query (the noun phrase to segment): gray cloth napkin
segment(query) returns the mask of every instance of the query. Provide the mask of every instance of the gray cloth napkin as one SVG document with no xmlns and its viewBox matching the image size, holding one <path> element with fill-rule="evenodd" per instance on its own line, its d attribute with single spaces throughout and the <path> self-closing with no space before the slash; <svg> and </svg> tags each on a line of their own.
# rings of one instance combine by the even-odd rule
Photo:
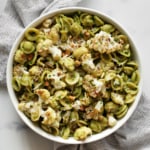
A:
<svg viewBox="0 0 150 150">
<path fill-rule="evenodd" d="M 13 43 L 18 35 L 24 28 L 28 24 L 33 20 L 42 14 L 48 12 L 49 10 L 56 9 L 63 7 L 74 6 L 78 4 L 82 0 L 8 0 L 7 5 L 3 13 L 0 17 L 0 86 L 4 86 L 6 82 L 5 81 L 5 76 L 7 60 L 9 53 Z M 150 104 L 150 100 L 143 94 L 141 98 L 140 102 L 136 110 L 132 116 L 123 127 L 121 127 L 118 131 L 102 140 L 97 141 L 92 143 L 81 145 L 69 145 L 61 144 L 53 142 L 50 149 L 53 150 L 149 150 L 150 148 L 150 108 L 149 110 Z"/>
</svg>

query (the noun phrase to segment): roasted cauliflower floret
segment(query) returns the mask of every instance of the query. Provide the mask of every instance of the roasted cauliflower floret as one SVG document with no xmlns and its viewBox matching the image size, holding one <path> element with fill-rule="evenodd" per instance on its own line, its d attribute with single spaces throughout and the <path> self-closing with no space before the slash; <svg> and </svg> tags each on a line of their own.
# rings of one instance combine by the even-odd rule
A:
<svg viewBox="0 0 150 150">
<path fill-rule="evenodd" d="M 15 54 L 14 59 L 17 63 L 23 64 L 27 61 L 27 57 L 25 53 L 21 50 L 17 50 Z"/>
<path fill-rule="evenodd" d="M 29 69 L 30 76 L 31 75 L 39 76 L 40 75 L 42 71 L 41 67 L 37 66 L 33 66 L 33 67 Z"/>
<path fill-rule="evenodd" d="M 22 111 L 26 113 L 26 115 L 28 115 L 31 119 L 33 121 L 38 121 L 40 117 L 41 113 L 41 106 L 39 102 L 34 102 L 30 101 L 32 102 L 25 102 L 27 103 L 23 102 L 19 103 L 18 108 Z"/>
<path fill-rule="evenodd" d="M 87 44 L 89 48 L 99 52 L 100 53 L 111 53 L 115 51 L 121 50 L 122 46 L 119 42 L 118 44 L 111 35 L 111 34 L 108 33 L 103 31 L 99 31 L 101 32 L 97 34 L 92 38 L 87 41 Z"/>
<path fill-rule="evenodd" d="M 50 107 L 48 107 L 48 109 L 42 113 L 44 114 L 40 115 L 44 118 L 43 119 L 42 123 L 46 125 L 52 125 L 56 120 L 57 116 L 55 111 L 53 111 L 55 110 Z"/>
<path fill-rule="evenodd" d="M 83 80 L 83 88 L 87 91 L 85 92 L 89 92 L 88 93 L 91 97 L 95 98 L 101 95 L 102 97 L 103 95 L 104 94 L 106 89 L 105 87 L 105 83 L 103 79 L 99 79 L 99 80 L 95 78 L 90 75 L 86 75 Z"/>
<path fill-rule="evenodd" d="M 92 54 L 86 53 L 88 54 L 83 54 L 81 57 L 81 62 L 82 60 L 81 65 L 82 63 L 82 68 L 86 71 L 90 73 L 94 71 L 95 69 L 95 65 L 93 61 L 93 59 L 91 55 Z"/>
<path fill-rule="evenodd" d="M 40 55 L 44 57 L 46 57 L 49 53 L 49 47 L 53 46 L 52 45 L 52 41 L 48 39 L 45 39 L 47 40 L 42 41 L 39 43 L 38 44 L 36 48 L 39 54 Z"/>
<path fill-rule="evenodd" d="M 26 70 L 28 69 L 22 65 L 19 64 L 19 65 L 14 66 L 13 71 L 13 75 L 16 76 L 21 76 L 26 72 L 28 72 Z"/>
<path fill-rule="evenodd" d="M 88 136 L 92 134 L 92 130 L 90 128 L 83 126 L 75 130 L 74 137 L 76 140 L 85 140 L 87 137 Z"/>
<path fill-rule="evenodd" d="M 124 96 L 120 94 L 113 92 L 111 92 L 111 98 L 113 102 L 117 104 L 124 105 Z"/>
<path fill-rule="evenodd" d="M 37 94 L 43 101 L 47 101 L 50 97 L 50 92 L 46 89 L 37 89 L 36 91 L 35 89 L 35 94 Z"/>
<path fill-rule="evenodd" d="M 108 125 L 111 127 L 115 126 L 117 122 L 117 120 L 115 119 L 113 115 L 109 115 L 107 116 L 108 120 Z"/>
<path fill-rule="evenodd" d="M 57 44 L 60 39 L 59 30 L 60 25 L 58 24 L 56 24 L 56 25 L 52 27 L 48 35 L 47 36 L 48 38 L 52 40 L 53 44 Z"/>
</svg>

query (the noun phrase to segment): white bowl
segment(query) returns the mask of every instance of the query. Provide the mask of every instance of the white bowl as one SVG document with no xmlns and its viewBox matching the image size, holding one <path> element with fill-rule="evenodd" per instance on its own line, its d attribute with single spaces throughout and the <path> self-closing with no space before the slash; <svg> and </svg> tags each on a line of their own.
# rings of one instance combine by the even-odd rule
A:
<svg viewBox="0 0 150 150">
<path fill-rule="evenodd" d="M 121 127 L 129 118 L 132 114 L 136 108 L 139 102 L 142 90 L 142 78 L 141 63 L 140 61 L 138 49 L 136 47 L 131 37 L 127 31 L 116 21 L 110 17 L 98 11 L 87 8 L 77 7 L 69 7 L 71 8 L 67 8 L 51 11 L 44 15 L 38 18 L 29 24 L 20 35 L 16 40 L 11 50 L 8 61 L 7 68 L 7 85 L 9 94 L 12 102 L 17 112 L 21 118 L 25 123 L 29 127 L 34 131 L 45 138 L 58 142 L 68 144 L 80 144 L 89 143 L 95 141 L 100 140 L 113 133 Z M 13 58 L 14 54 L 19 44 L 23 38 L 25 30 L 30 27 L 35 27 L 45 20 L 46 18 L 51 17 L 57 14 L 62 13 L 67 13 L 74 12 L 76 11 L 80 11 L 90 13 L 96 15 L 100 17 L 107 22 L 113 25 L 120 31 L 126 35 L 127 35 L 133 51 L 135 59 L 138 62 L 139 66 L 140 76 L 139 91 L 134 102 L 129 109 L 127 113 L 123 118 L 118 121 L 116 125 L 112 128 L 109 128 L 105 130 L 100 133 L 93 135 L 89 137 L 84 141 L 78 141 L 73 138 L 70 138 L 66 140 L 58 136 L 54 136 L 46 132 L 39 127 L 32 123 L 32 121 L 25 116 L 22 112 L 18 110 L 18 101 L 16 97 L 15 93 L 12 87 L 12 76 Z"/>
</svg>

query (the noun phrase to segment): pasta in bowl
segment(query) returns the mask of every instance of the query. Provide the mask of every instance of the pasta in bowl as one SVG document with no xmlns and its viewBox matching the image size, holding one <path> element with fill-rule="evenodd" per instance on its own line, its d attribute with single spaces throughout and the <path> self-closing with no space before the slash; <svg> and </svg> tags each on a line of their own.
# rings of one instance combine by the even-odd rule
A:
<svg viewBox="0 0 150 150">
<path fill-rule="evenodd" d="M 8 90 L 13 103 L 18 113 L 28 126 L 36 132 L 44 137 L 58 142 L 74 144 L 87 143 L 101 139 L 109 135 L 115 131 L 125 123 L 134 111 L 138 103 L 141 93 L 141 67 L 138 52 L 128 33 L 117 23 L 109 17 L 94 10 L 72 7 L 74 8 L 67 8 L 51 12 L 39 18 L 31 23 L 24 31 L 16 41 L 11 51 L 7 68 L 7 80 Z"/>
</svg>

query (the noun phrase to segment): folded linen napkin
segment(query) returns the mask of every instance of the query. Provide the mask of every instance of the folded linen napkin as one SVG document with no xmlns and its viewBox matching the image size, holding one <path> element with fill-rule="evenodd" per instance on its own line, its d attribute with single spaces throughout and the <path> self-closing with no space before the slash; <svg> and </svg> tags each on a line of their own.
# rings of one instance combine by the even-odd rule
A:
<svg viewBox="0 0 150 150">
<path fill-rule="evenodd" d="M 78 4 L 82 0 L 28 0 L 30 1 L 24 0 L 8 0 L 6 7 L 3 13 L 0 17 L 0 86 L 4 86 L 6 84 L 5 80 L 5 76 L 7 60 L 9 53 L 13 43 L 18 35 L 24 28 L 28 24 L 33 20 L 42 14 L 48 12 L 49 10 L 56 9 L 63 7 L 74 6 Z M 81 145 L 69 145 L 61 144 L 53 142 L 53 144 L 50 149 L 57 150 L 149 150 L 150 148 L 150 142 L 149 144 L 150 138 L 150 110 L 149 108 L 150 104 L 150 100 L 144 95 L 142 95 L 141 100 L 136 110 L 132 116 L 123 127 L 121 127 L 118 131 L 102 140 L 97 141 L 92 143 Z"/>
</svg>

